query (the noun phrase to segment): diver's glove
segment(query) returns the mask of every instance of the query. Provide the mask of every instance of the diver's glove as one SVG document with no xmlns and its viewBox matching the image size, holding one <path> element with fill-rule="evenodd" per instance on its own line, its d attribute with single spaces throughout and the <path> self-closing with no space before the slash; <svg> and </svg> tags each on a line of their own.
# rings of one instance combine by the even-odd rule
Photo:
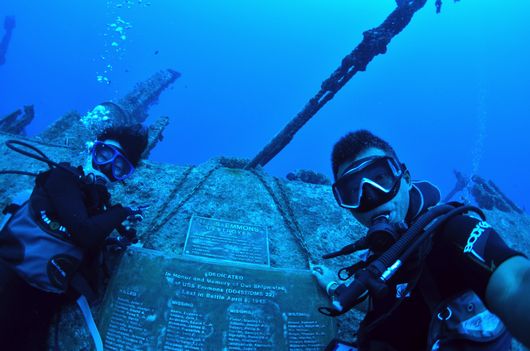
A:
<svg viewBox="0 0 530 351">
<path fill-rule="evenodd" d="M 136 234 L 136 230 L 130 227 L 127 227 L 121 223 L 116 229 L 119 235 L 115 236 L 110 236 L 105 239 L 105 243 L 106 247 L 115 252 L 119 252 L 123 251 L 132 244 L 136 244 L 138 241 Z"/>
<path fill-rule="evenodd" d="M 125 240 L 127 243 L 127 245 L 134 244 L 138 243 L 137 233 L 136 229 L 129 227 L 127 227 L 122 224 L 120 224 L 116 229 L 120 235 L 122 240 Z"/>
<path fill-rule="evenodd" d="M 126 220 L 130 223 L 132 224 L 140 222 L 144 219 L 144 212 L 148 207 L 149 209 L 149 205 L 141 205 L 143 206 L 133 207 L 127 207 L 128 211 L 129 212 Z"/>
<path fill-rule="evenodd" d="M 116 252 L 122 251 L 126 249 L 130 244 L 130 242 L 125 238 L 121 236 L 117 236 L 113 237 L 109 237 L 105 239 L 105 244 L 111 251 Z"/>
<path fill-rule="evenodd" d="M 310 268 L 311 272 L 316 279 L 321 288 L 326 291 L 329 296 L 333 296 L 334 292 L 340 284 L 335 281 L 335 279 L 337 276 L 332 270 L 323 265 L 314 265 L 310 263 Z"/>
</svg>

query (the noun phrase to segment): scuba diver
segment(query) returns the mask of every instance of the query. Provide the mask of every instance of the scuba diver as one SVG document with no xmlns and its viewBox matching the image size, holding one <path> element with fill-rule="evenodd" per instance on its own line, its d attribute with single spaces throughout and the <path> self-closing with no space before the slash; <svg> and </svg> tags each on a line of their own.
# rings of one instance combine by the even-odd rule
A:
<svg viewBox="0 0 530 351">
<path fill-rule="evenodd" d="M 108 188 L 117 182 L 122 182 L 133 174 L 147 145 L 147 129 L 140 125 L 108 128 L 98 135 L 91 147 L 85 165 L 76 168 L 67 163 L 58 164 L 50 160 L 38 149 L 28 144 L 13 140 L 6 143 L 13 150 L 48 163 L 51 169 L 36 175 L 35 185 L 29 199 L 9 205 L 3 212 L 8 217 L 0 227 L 0 337 L 2 349 L 17 350 L 47 350 L 49 329 L 53 316 L 69 298 L 76 299 L 87 322 L 97 350 L 102 350 L 101 339 L 88 308 L 87 300 L 96 301 L 101 287 L 102 251 L 109 243 L 122 245 L 122 249 L 128 244 L 137 242 L 134 225 L 143 218 L 144 206 L 133 208 L 111 203 Z M 14 145 L 21 145 L 36 151 L 38 155 L 19 149 Z M 23 171 L 3 171 L 7 173 L 31 174 Z M 108 237 L 114 230 L 118 230 L 119 236 Z"/>
<path fill-rule="evenodd" d="M 4 27 L 5 33 L 0 44 L 0 65 L 3 65 L 5 63 L 6 59 L 7 50 L 11 39 L 13 29 L 15 28 L 16 24 L 15 17 L 13 16 L 6 16 L 4 20 Z"/>
<path fill-rule="evenodd" d="M 339 277 L 324 265 L 312 266 L 312 271 L 321 286 L 332 299 L 331 307 L 322 307 L 319 311 L 330 316 L 337 316 L 345 313 L 368 298 L 367 313 L 358 330 L 356 346 L 360 351 L 443 350 L 511 350 L 511 335 L 530 347 L 530 262 L 523 254 L 508 247 L 494 229 L 487 223 L 481 209 L 457 203 L 440 204 L 440 192 L 433 184 L 424 181 L 412 182 L 409 170 L 399 160 L 393 148 L 385 141 L 363 129 L 346 135 L 335 144 L 332 154 L 332 166 L 335 179 L 332 189 L 338 205 L 350 211 L 357 221 L 369 229 L 366 236 L 336 252 L 322 257 L 328 259 L 360 251 L 364 259 L 339 271 Z M 337 280 L 348 281 L 341 285 Z"/>
</svg>

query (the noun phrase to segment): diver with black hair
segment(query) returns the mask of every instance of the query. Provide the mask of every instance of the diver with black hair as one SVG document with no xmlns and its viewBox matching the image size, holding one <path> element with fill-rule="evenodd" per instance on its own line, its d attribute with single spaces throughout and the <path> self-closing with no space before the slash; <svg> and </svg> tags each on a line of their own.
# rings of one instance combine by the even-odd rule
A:
<svg viewBox="0 0 530 351">
<path fill-rule="evenodd" d="M 346 135 L 335 144 L 332 154 L 332 163 L 335 180 L 332 189 L 338 205 L 349 211 L 357 221 L 368 229 L 366 236 L 336 252 L 323 256 L 327 259 L 362 251 L 363 260 L 341 270 L 339 277 L 324 265 L 312 266 L 313 273 L 321 286 L 332 299 L 332 307 L 322 307 L 319 311 L 330 316 L 337 316 L 345 313 L 368 298 L 368 310 L 357 334 L 357 346 L 360 351 L 459 350 L 511 350 L 511 334 L 526 345 L 530 345 L 528 330 L 530 323 L 530 261 L 521 253 L 507 246 L 498 233 L 487 223 L 481 210 L 473 206 L 456 203 L 440 204 L 441 194 L 435 186 L 425 181 L 418 182 L 412 181 L 409 170 L 400 162 L 394 149 L 384 140 L 363 129 Z"/>
<path fill-rule="evenodd" d="M 119 231 L 118 244 L 125 246 L 137 242 L 134 224 L 142 219 L 145 207 L 129 207 L 111 203 L 108 187 L 117 182 L 123 181 L 132 176 L 147 146 L 148 138 L 147 129 L 140 125 L 111 127 L 103 131 L 91 145 L 85 166 L 73 167 L 67 163 L 48 162 L 56 166 L 37 175 L 34 188 L 28 200 L 10 205 L 3 211 L 10 218 L 1 226 L 0 237 L 0 338 L 2 349 L 17 350 L 47 350 L 48 333 L 53 315 L 66 300 L 72 298 L 77 299 L 79 304 L 83 295 L 95 301 L 100 286 L 101 254 L 113 230 Z M 10 148 L 15 149 L 13 143 L 25 145 L 21 142 L 11 141 Z M 48 160 L 41 151 L 42 157 L 34 157 L 44 161 Z M 97 350 L 102 348 L 99 344 L 93 334 Z"/>
<path fill-rule="evenodd" d="M 3 37 L 0 43 L 0 65 L 1 65 L 5 64 L 7 51 L 12 36 L 12 32 L 16 26 L 15 16 L 6 16 L 4 20 L 4 28 L 5 32 Z"/>
</svg>

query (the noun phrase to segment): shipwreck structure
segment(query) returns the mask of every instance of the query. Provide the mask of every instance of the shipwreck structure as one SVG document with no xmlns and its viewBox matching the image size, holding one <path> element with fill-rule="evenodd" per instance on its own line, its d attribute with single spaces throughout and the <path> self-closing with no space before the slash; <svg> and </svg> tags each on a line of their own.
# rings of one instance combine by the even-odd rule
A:
<svg viewBox="0 0 530 351">
<path fill-rule="evenodd" d="M 408 24 L 415 12 L 423 7 L 426 0 L 398 1 L 398 7 L 381 26 L 366 32 L 362 43 L 348 56 L 298 115 L 251 161 L 219 157 L 197 166 L 187 166 L 155 163 L 147 159 L 142 162 L 135 176 L 112 190 L 113 201 L 132 205 L 151 204 L 145 219 L 137 228 L 141 247 L 156 253 L 155 261 L 162 257 L 182 257 L 189 248 L 190 231 L 201 223 L 222 223 L 223 229 L 233 225 L 252 234 L 266 233 L 267 270 L 293 270 L 308 275 L 309 262 L 320 263 L 324 254 L 339 249 L 363 236 L 366 230 L 347 212 L 336 206 L 328 179 L 316 173 L 298 171 L 284 179 L 271 176 L 262 167 L 284 148 L 302 126 L 322 108 L 355 73 L 365 70 L 367 65 L 376 55 L 384 53 L 390 40 Z M 165 89 L 178 79 L 179 73 L 172 70 L 164 70 L 138 85 L 128 94 L 118 101 L 101 103 L 85 116 L 73 111 L 60 118 L 36 137 L 28 137 L 23 134 L 23 128 L 30 117 L 18 121 L 19 112 L 0 121 L 0 170 L 22 170 L 36 173 L 44 169 L 46 165 L 14 153 L 5 146 L 5 141 L 12 139 L 27 141 L 37 146 L 54 161 L 68 160 L 74 164 L 82 164 L 86 155 L 85 142 L 92 140 L 97 131 L 110 124 L 131 124 L 145 121 L 151 105 Z M 530 218 L 514 204 L 491 182 L 475 176 L 470 179 L 457 173 L 457 186 L 449 197 L 456 197 L 466 188 L 484 208 L 489 220 L 512 246 L 530 255 Z M 91 341 L 79 312 L 75 306 L 68 306 L 62 313 L 50 333 L 51 350 L 87 350 L 92 348 Z M 18 192 L 33 188 L 33 178 L 25 176 L 0 175 L 0 205 L 5 206 Z M 344 340 L 351 339 L 362 317 L 361 311 L 353 311 L 337 319 L 337 335 Z M 161 117 L 150 126 L 150 139 L 147 155 L 162 139 L 164 129 L 169 123 L 169 117 Z M 342 257 L 327 263 L 337 271 L 359 257 Z M 108 304 L 93 306 L 93 312 L 97 319 L 108 323 L 107 312 Z M 141 275 L 145 266 L 139 265 L 133 275 Z M 237 305 L 233 313 L 244 313 L 243 305 Z M 146 321 L 156 320 L 159 316 L 150 314 L 145 316 Z M 263 311 L 275 309 L 264 302 Z M 166 275 L 167 281 L 174 282 L 176 277 Z M 314 283 L 311 292 L 317 294 Z M 133 262 L 126 255 L 125 262 Z M 124 258 L 117 257 L 115 264 Z"/>
</svg>

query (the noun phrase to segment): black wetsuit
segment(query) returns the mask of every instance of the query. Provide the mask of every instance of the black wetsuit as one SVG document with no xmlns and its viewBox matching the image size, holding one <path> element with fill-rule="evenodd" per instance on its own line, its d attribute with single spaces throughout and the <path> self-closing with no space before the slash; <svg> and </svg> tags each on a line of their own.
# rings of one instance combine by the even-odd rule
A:
<svg viewBox="0 0 530 351">
<path fill-rule="evenodd" d="M 460 215 L 447 222 L 435 236 L 432 248 L 425 262 L 442 300 L 453 297 L 467 290 L 473 290 L 484 302 L 485 292 L 488 281 L 496 267 L 509 258 L 521 254 L 509 248 L 495 231 L 479 220 L 468 216 Z M 395 306 L 397 290 L 396 285 L 410 283 L 418 273 L 420 268 L 405 265 L 399 273 L 391 279 L 391 293 L 383 299 L 372 300 L 372 308 L 363 321 L 359 333 L 360 350 L 395 351 L 418 351 L 427 349 L 428 328 L 431 318 L 431 311 L 418 286 L 412 290 L 410 295 L 386 318 L 369 332 L 362 329 Z M 418 189 L 413 188 L 411 195 L 411 205 L 408 216 L 408 221 L 413 221 L 421 202 Z"/>
<path fill-rule="evenodd" d="M 88 185 L 79 180 L 79 177 L 59 168 L 38 175 L 34 190 L 30 198 L 30 203 L 35 213 L 45 210 L 49 217 L 67 228 L 76 244 L 85 249 L 86 257 L 84 267 L 87 274 L 92 263 L 90 259 L 95 256 L 105 239 L 129 215 L 129 209 L 116 205 L 109 208 L 110 195 L 104 186 L 92 184 Z M 64 300 L 64 296 L 39 290 L 26 283 L 11 269 L 4 259 L 22 254 L 20 247 L 0 235 L 0 341 L 2 349 L 19 350 L 47 350 L 47 340 L 49 327 L 54 313 Z"/>
</svg>

